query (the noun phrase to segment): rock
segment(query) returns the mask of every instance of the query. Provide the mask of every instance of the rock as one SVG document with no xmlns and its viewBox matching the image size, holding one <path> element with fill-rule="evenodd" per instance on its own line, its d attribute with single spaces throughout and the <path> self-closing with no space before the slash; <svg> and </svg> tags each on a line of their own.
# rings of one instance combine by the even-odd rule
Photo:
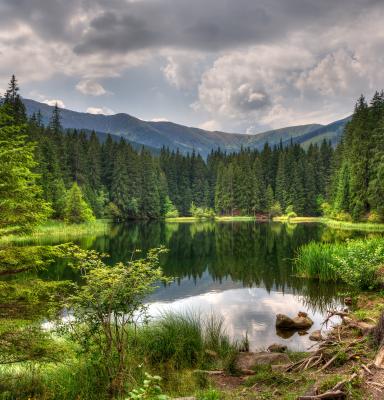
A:
<svg viewBox="0 0 384 400">
<path fill-rule="evenodd" d="M 309 340 L 314 341 L 320 341 L 324 340 L 324 339 L 320 330 L 316 330 L 312 332 L 309 337 Z"/>
<path fill-rule="evenodd" d="M 309 335 L 308 334 L 308 332 L 304 330 L 300 330 L 299 332 L 298 330 L 298 335 L 301 336 Z"/>
<path fill-rule="evenodd" d="M 283 314 L 277 314 L 276 319 L 276 328 L 282 330 L 282 329 L 291 330 L 305 330 L 309 328 L 313 325 L 313 321 L 309 318 L 307 314 L 302 312 L 299 312 L 298 316 L 292 319 L 289 317 Z"/>
<path fill-rule="evenodd" d="M 286 364 L 290 363 L 290 359 L 286 354 L 282 353 L 277 353 L 263 352 L 255 353 L 250 352 L 246 353 L 239 353 L 236 360 L 236 366 L 239 370 L 244 371 L 242 370 L 248 371 L 259 365 L 265 365 Z"/>
<path fill-rule="evenodd" d="M 292 337 L 296 332 L 295 330 L 280 329 L 276 329 L 276 334 L 280 337 L 284 339 L 288 339 Z"/>
<path fill-rule="evenodd" d="M 352 299 L 351 297 L 347 297 L 344 299 L 344 303 L 347 305 L 352 305 L 353 300 Z"/>
<path fill-rule="evenodd" d="M 301 312 L 301 310 L 298 314 L 299 317 L 304 317 L 304 318 L 308 317 L 308 314 L 304 312 Z"/>
<path fill-rule="evenodd" d="M 274 353 L 283 353 L 287 350 L 287 346 L 280 344 L 274 343 L 268 347 L 268 351 Z"/>
<path fill-rule="evenodd" d="M 307 316 L 306 317 L 302 316 L 298 316 L 294 318 L 293 317 L 294 327 L 295 329 L 304 330 L 308 329 L 313 325 L 313 321 Z"/>
<path fill-rule="evenodd" d="M 277 314 L 276 317 L 276 328 L 280 329 L 294 329 L 294 320 L 289 317 L 283 314 Z"/>
</svg>

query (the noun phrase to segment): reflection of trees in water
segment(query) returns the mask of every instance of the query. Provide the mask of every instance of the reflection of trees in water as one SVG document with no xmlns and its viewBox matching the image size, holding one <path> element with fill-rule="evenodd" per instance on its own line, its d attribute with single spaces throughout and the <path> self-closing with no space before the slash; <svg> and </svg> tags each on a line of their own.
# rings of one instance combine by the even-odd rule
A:
<svg viewBox="0 0 384 400">
<path fill-rule="evenodd" d="M 161 245 L 168 247 L 169 251 L 163 258 L 162 263 L 166 275 L 182 278 L 188 277 L 195 280 L 202 277 L 204 272 L 208 271 L 212 278 L 219 282 L 228 278 L 249 287 L 254 286 L 265 287 L 268 291 L 275 290 L 302 295 L 307 305 L 319 309 L 326 308 L 336 292 L 336 288 L 329 284 L 325 285 L 318 282 L 300 279 L 294 276 L 292 261 L 298 248 L 312 240 L 322 240 L 325 236 L 333 241 L 338 239 L 332 235 L 321 225 L 298 225 L 292 226 L 276 223 L 232 222 L 218 223 L 213 222 L 187 223 L 144 222 L 114 226 L 108 235 L 101 236 L 89 243 L 78 243 L 84 247 L 91 247 L 98 251 L 110 254 L 109 262 L 126 261 L 132 258 L 132 251 L 139 249 L 144 252 L 151 248 Z M 64 265 L 57 265 L 56 277 L 68 275 Z"/>
</svg>

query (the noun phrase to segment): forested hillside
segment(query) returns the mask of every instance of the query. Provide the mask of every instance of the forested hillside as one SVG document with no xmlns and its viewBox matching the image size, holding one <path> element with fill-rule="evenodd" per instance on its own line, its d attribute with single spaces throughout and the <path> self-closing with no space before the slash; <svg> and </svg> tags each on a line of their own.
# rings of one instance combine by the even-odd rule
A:
<svg viewBox="0 0 384 400">
<path fill-rule="evenodd" d="M 383 202 L 384 146 L 383 134 L 384 118 L 383 95 L 376 93 L 369 107 L 363 97 L 359 100 L 352 119 L 348 124 L 342 142 L 334 152 L 330 142 L 325 140 L 319 145 L 310 144 L 306 150 L 292 140 L 288 145 L 279 144 L 271 147 L 267 142 L 262 150 L 243 148 L 238 152 L 229 153 L 219 149 L 211 151 L 206 160 L 194 151 L 186 155 L 164 146 L 159 155 L 155 155 L 145 148 L 137 150 L 122 138 L 117 143 L 109 134 L 105 141 L 100 141 L 95 132 L 90 133 L 82 130 L 64 130 L 61 124 L 61 112 L 58 106 L 54 108 L 48 124 L 44 124 L 39 111 L 27 118 L 24 105 L 19 95 L 16 80 L 12 79 L 4 98 L 2 108 L 4 126 L 12 123 L 13 129 L 23 132 L 27 147 L 33 150 L 34 161 L 25 166 L 32 171 L 36 185 L 40 187 L 40 196 L 51 209 L 51 218 L 75 221 L 92 217 L 111 217 L 116 220 L 141 219 L 195 215 L 251 215 L 262 214 L 275 215 L 291 211 L 301 215 L 319 215 L 322 211 L 334 217 L 359 220 L 363 218 L 380 219 L 384 212 Z"/>
<path fill-rule="evenodd" d="M 165 121 L 160 122 L 144 121 L 127 114 L 121 113 L 113 115 L 98 115 L 73 111 L 61 108 L 61 124 L 64 129 L 73 129 L 94 131 L 103 142 L 108 133 L 116 137 L 122 137 L 129 142 L 137 149 L 137 143 L 159 151 L 163 146 L 173 150 L 178 150 L 184 154 L 190 153 L 194 150 L 206 158 L 212 150 L 222 149 L 230 152 L 239 151 L 243 147 L 261 150 L 267 141 L 271 146 L 278 145 L 281 140 L 285 146 L 292 140 L 296 143 L 305 143 L 306 147 L 311 143 L 321 144 L 324 139 L 331 141 L 334 146 L 338 143 L 347 120 L 342 120 L 325 126 L 314 124 L 291 126 L 255 134 L 237 134 L 222 132 L 213 132 Z M 40 112 L 43 124 L 48 126 L 53 110 L 53 106 L 28 99 L 22 99 L 29 117 Z"/>
</svg>

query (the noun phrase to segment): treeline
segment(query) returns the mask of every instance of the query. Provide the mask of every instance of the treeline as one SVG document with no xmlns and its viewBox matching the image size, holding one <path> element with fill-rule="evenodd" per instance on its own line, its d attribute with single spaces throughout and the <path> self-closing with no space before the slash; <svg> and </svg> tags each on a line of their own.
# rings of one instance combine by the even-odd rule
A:
<svg viewBox="0 0 384 400">
<path fill-rule="evenodd" d="M 332 216 L 340 219 L 367 220 L 373 222 L 383 221 L 384 217 L 384 93 L 376 92 L 369 104 L 362 95 L 357 103 L 351 120 L 346 127 L 344 134 L 335 154 L 335 162 L 336 166 L 331 189 L 330 204 L 325 211 Z"/>
<path fill-rule="evenodd" d="M 14 76 L 3 98 L 2 109 L 13 126 L 24 135 L 25 145 L 34 151 L 34 162 L 29 167 L 36 183 L 41 189 L 40 198 L 51 207 L 51 217 L 76 222 L 91 219 L 93 215 L 99 218 L 106 216 L 119 220 L 146 218 L 151 219 L 182 215 L 212 216 L 216 213 L 220 215 L 252 215 L 260 213 L 280 214 L 288 208 L 300 214 L 316 215 L 320 212 L 319 204 L 326 198 L 329 185 L 330 168 L 333 152 L 330 144 L 324 141 L 321 146 L 311 145 L 307 151 L 294 144 L 284 148 L 282 144 L 271 148 L 267 143 L 262 151 L 243 149 L 237 153 L 228 154 L 220 150 L 212 151 L 206 161 L 194 151 L 187 155 L 163 148 L 159 157 L 152 154 L 144 147 L 138 152 L 124 139 L 117 141 L 110 136 L 102 143 L 94 133 L 72 130 L 64 130 L 61 125 L 59 108 L 55 106 L 48 126 L 43 125 L 40 113 L 27 117 Z"/>
<path fill-rule="evenodd" d="M 323 213 L 339 219 L 361 219 L 380 220 L 384 215 L 384 93 L 376 93 L 369 106 L 362 96 L 357 103 L 351 122 L 347 126 L 341 142 L 335 151 L 325 139 L 321 145 L 312 144 L 305 150 L 297 144 L 269 146 L 267 142 L 261 151 L 244 149 L 236 153 L 225 153 L 219 149 L 213 150 L 206 160 L 194 151 L 189 155 L 163 148 L 159 155 L 154 155 L 144 147 L 138 152 L 124 138 L 117 141 L 110 135 L 101 143 L 96 133 L 62 129 L 59 107 L 54 108 L 49 124 L 45 126 L 39 113 L 27 117 L 14 76 L 2 100 L 0 128 L 5 145 L 2 154 L 6 158 L 5 148 L 20 147 L 20 154 L 24 153 L 24 164 L 20 163 L 2 170 L 3 180 L 30 187 L 29 193 L 39 199 L 41 215 L 47 215 L 49 208 L 51 217 L 75 222 L 104 217 L 111 217 L 116 220 L 147 219 L 182 216 L 245 215 L 294 213 L 301 215 L 319 215 Z M 15 189 L 13 199 L 7 199 L 4 191 L 2 204 L 25 202 L 27 208 L 28 198 Z M 29 182 L 20 182 L 23 177 Z M 20 167 L 25 173 L 20 175 Z"/>
</svg>

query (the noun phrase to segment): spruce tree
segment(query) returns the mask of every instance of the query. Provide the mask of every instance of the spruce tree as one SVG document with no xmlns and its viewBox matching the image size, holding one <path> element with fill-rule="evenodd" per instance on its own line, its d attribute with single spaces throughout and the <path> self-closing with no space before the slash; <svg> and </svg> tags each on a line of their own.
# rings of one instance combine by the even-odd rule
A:
<svg viewBox="0 0 384 400">
<path fill-rule="evenodd" d="M 51 211 L 49 204 L 44 201 L 42 197 L 42 189 L 37 183 L 38 175 L 32 172 L 36 167 L 34 156 L 35 145 L 27 140 L 25 125 L 19 125 L 20 119 L 15 120 L 16 111 L 11 109 L 11 104 L 0 106 L 0 227 L 4 228 L 8 226 L 16 226 L 22 229 L 30 229 L 48 217 Z"/>
<path fill-rule="evenodd" d="M 66 222 L 76 224 L 92 221 L 95 219 L 91 209 L 84 199 L 80 188 L 75 181 L 67 194 L 64 216 Z"/>
</svg>

